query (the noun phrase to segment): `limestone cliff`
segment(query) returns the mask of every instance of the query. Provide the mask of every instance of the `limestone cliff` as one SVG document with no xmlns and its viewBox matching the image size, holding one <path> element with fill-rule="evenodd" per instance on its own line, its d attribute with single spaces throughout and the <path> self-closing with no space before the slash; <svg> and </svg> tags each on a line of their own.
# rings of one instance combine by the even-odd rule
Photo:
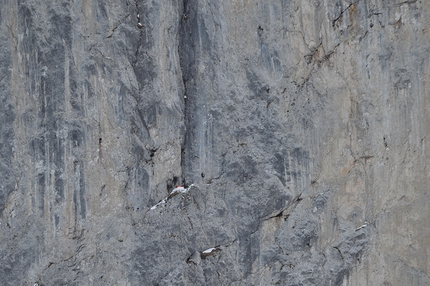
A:
<svg viewBox="0 0 430 286">
<path fill-rule="evenodd" d="M 232 0 L 228 1 L 210 0 L 0 0 L 0 256 L 0 285 L 430 285 L 430 218 L 429 169 L 430 151 L 426 146 L 430 132 L 430 3 L 423 0 Z M 171 191 L 184 180 L 190 187 Z"/>
</svg>

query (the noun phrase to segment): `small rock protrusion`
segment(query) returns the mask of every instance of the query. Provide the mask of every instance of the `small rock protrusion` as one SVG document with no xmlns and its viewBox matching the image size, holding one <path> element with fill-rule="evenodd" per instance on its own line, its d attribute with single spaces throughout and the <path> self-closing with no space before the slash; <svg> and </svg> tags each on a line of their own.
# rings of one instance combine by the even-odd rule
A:
<svg viewBox="0 0 430 286">
<path fill-rule="evenodd" d="M 140 14 L 137 14 L 137 21 L 138 21 L 137 25 L 139 29 L 142 29 L 143 28 L 143 24 L 141 22 L 140 18 Z"/>
<path fill-rule="evenodd" d="M 197 251 L 196 251 L 187 259 L 186 263 L 187 262 L 188 264 L 193 263 L 196 265 L 199 265 L 201 261 L 201 256 L 199 252 Z"/>
<path fill-rule="evenodd" d="M 47 68 L 47 66 L 43 66 L 41 69 L 41 77 L 43 78 L 47 77 L 48 66 Z"/>
</svg>

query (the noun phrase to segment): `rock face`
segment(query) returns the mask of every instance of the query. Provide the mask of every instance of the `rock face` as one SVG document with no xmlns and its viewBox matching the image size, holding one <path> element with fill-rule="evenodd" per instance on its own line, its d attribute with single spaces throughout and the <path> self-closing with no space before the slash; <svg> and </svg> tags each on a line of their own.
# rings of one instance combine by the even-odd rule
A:
<svg viewBox="0 0 430 286">
<path fill-rule="evenodd" d="M 72 1 L 0 0 L 0 225 L 0 285 L 430 285 L 430 218 L 429 169 L 430 151 L 426 147 L 430 130 L 430 4 L 422 0 L 324 0 L 231 0 L 144 0 Z M 193 187 L 168 195 L 184 179 Z"/>
</svg>

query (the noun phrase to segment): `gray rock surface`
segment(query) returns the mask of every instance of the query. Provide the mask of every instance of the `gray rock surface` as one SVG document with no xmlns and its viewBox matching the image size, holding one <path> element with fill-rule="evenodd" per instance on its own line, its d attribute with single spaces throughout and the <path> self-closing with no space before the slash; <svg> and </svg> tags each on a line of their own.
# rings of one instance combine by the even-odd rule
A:
<svg viewBox="0 0 430 286">
<path fill-rule="evenodd" d="M 84 0 L 0 0 L 0 285 L 430 285 L 430 203 L 427 137 L 430 133 L 430 4 L 423 0 L 323 0 L 231 0 L 123 0 L 90 1 Z M 189 190 L 168 195 L 184 179 L 192 185 Z"/>
</svg>

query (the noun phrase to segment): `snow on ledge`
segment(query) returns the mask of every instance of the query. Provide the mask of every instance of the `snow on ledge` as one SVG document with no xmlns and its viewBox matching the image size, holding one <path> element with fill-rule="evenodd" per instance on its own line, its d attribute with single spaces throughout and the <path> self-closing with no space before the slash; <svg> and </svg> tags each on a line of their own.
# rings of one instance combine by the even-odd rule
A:
<svg viewBox="0 0 430 286">
<path fill-rule="evenodd" d="M 215 251 L 216 250 L 218 249 L 215 248 L 210 248 L 205 250 L 201 253 L 205 254 L 209 254 Z"/>
<path fill-rule="evenodd" d="M 161 201 L 155 205 L 150 208 L 150 210 L 154 210 L 158 207 L 166 203 L 168 200 L 169 199 L 176 195 L 181 193 L 185 193 L 189 191 L 192 186 L 193 188 L 194 184 L 192 184 L 186 188 L 182 187 L 177 187 L 173 189 L 170 193 L 168 197 L 165 198 Z"/>
</svg>

